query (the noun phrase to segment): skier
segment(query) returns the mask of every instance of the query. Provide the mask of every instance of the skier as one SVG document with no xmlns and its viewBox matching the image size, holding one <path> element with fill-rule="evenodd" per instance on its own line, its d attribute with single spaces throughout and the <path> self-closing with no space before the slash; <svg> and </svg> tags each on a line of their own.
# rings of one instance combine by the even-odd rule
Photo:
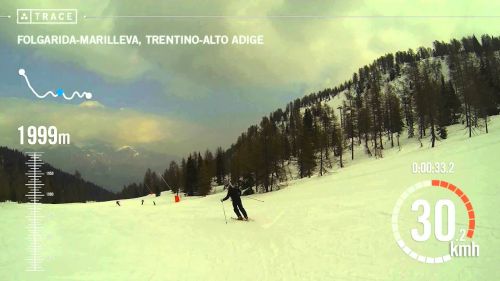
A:
<svg viewBox="0 0 500 281">
<path fill-rule="evenodd" d="M 116 201 L 116 204 L 119 206 L 121 206 L 119 202 L 120 201 Z"/>
<path fill-rule="evenodd" d="M 220 200 L 222 202 L 226 200 L 230 197 L 232 202 L 233 208 L 234 211 L 238 218 L 238 220 L 243 220 L 242 215 L 241 217 L 240 210 L 243 215 L 245 220 L 249 220 L 246 212 L 242 204 L 241 197 L 241 192 L 239 188 L 233 186 L 230 180 L 229 180 L 226 185 L 227 189 L 228 187 L 228 191 L 227 196 Z"/>
</svg>

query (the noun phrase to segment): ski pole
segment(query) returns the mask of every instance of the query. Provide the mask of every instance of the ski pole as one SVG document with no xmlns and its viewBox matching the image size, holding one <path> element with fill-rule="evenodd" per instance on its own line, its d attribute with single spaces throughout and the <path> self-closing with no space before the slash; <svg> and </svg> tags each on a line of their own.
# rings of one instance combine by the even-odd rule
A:
<svg viewBox="0 0 500 281">
<path fill-rule="evenodd" d="M 167 182 L 160 173 L 161 180 L 162 179 L 170 190 L 172 190 L 172 189 Z"/>
<path fill-rule="evenodd" d="M 227 219 L 224 206 L 223 202 L 221 201 L 223 211 L 225 219 L 225 223 L 227 224 Z"/>
<path fill-rule="evenodd" d="M 247 198 L 261 202 L 265 202 L 262 200 L 251 197 L 248 197 L 247 195 L 246 199 Z"/>
<path fill-rule="evenodd" d="M 149 186 L 145 183 L 144 183 L 146 187 L 147 187 L 150 192 L 150 194 L 153 194 L 153 192 Z"/>
</svg>

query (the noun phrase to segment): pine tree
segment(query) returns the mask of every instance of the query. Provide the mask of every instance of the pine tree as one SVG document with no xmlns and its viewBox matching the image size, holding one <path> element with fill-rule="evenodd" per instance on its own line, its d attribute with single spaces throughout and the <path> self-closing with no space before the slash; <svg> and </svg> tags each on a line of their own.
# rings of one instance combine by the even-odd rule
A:
<svg viewBox="0 0 500 281">
<path fill-rule="evenodd" d="M 394 142 L 393 135 L 397 133 L 397 144 L 399 147 L 399 135 L 401 134 L 403 127 L 400 102 L 399 98 L 395 95 L 394 90 L 392 86 L 388 86 L 385 98 L 386 113 L 385 120 L 385 127 L 388 133 L 388 136 L 391 142 L 391 147 L 394 147 Z"/>
<path fill-rule="evenodd" d="M 441 88 L 439 96 L 437 100 L 438 104 L 438 136 L 442 139 L 447 139 L 447 131 L 446 126 L 447 126 L 453 123 L 453 119 L 452 108 L 448 107 L 449 101 L 450 96 L 448 92 L 447 85 L 444 80 L 444 76 L 441 74 Z"/>
<path fill-rule="evenodd" d="M 381 95 L 379 80 L 380 80 L 380 75 L 376 69 L 372 66 L 372 75 L 367 93 L 367 103 L 369 104 L 372 121 L 371 127 L 372 131 L 372 139 L 374 144 L 375 154 L 378 158 L 382 156 L 383 143 L 382 145 L 382 123 L 383 115 Z M 376 141 L 378 137 L 378 142 Z"/>
<path fill-rule="evenodd" d="M 331 115 L 333 114 L 332 109 L 327 105 L 321 107 L 321 104 L 317 104 L 318 118 L 319 119 L 317 124 L 318 126 L 317 141 L 318 147 L 320 154 L 320 175 L 321 177 L 326 170 L 326 162 L 330 162 L 329 156 L 329 152 L 331 141 L 330 142 L 332 127 L 332 122 L 331 124 L 332 119 Z M 331 163 L 328 164 L 331 166 Z"/>
<path fill-rule="evenodd" d="M 316 165 L 314 154 L 313 139 L 314 134 L 313 129 L 313 117 L 310 109 L 306 109 L 304 114 L 303 121 L 303 126 L 299 134 L 300 143 L 300 147 L 298 160 L 300 175 L 300 177 L 310 177 Z"/>
<path fill-rule="evenodd" d="M 175 161 L 171 161 L 168 168 L 165 172 L 164 175 L 164 179 L 166 180 L 166 184 L 168 184 L 167 188 L 170 187 L 172 192 L 177 193 L 178 193 L 182 184 L 181 174 L 181 170 L 179 166 Z"/>
<path fill-rule="evenodd" d="M 185 179 L 185 191 L 189 197 L 194 195 L 196 190 L 197 176 L 197 171 L 196 154 L 194 154 L 194 158 L 191 154 L 188 158 L 186 162 Z"/>
<path fill-rule="evenodd" d="M 414 106 L 413 107 L 416 116 L 418 120 L 418 128 L 419 132 L 418 136 L 420 141 L 425 135 L 426 123 L 425 117 L 426 111 L 425 89 L 423 88 L 424 84 L 422 76 L 422 72 L 420 71 L 417 63 L 411 63 L 408 70 L 408 74 L 410 81 L 412 89 L 412 93 L 411 97 L 413 98 L 412 102 Z"/>
<path fill-rule="evenodd" d="M 410 75 L 406 74 L 404 82 L 402 92 L 401 101 L 403 105 L 403 111 L 405 119 L 406 126 L 407 128 L 408 138 L 413 138 L 415 133 L 414 124 L 414 120 L 413 97 L 413 91 L 411 82 L 412 80 L 407 78 Z M 407 70 L 412 68 L 405 68 L 406 72 Z"/>
<path fill-rule="evenodd" d="M 154 193 L 153 188 L 152 190 L 153 182 L 153 178 L 151 169 L 148 168 L 144 176 L 143 185 L 144 189 L 143 190 L 142 196 L 143 196 Z"/>
<path fill-rule="evenodd" d="M 448 57 L 448 64 L 450 68 L 450 73 L 454 83 L 454 87 L 460 96 L 462 101 L 463 107 L 463 111 L 465 115 L 466 123 L 469 133 L 469 137 L 473 136 L 472 135 L 472 123 L 471 96 L 471 85 L 470 81 L 468 77 L 472 77 L 471 76 L 472 67 L 469 55 L 464 53 L 462 50 L 462 46 L 458 40 L 451 40 L 450 54 Z"/>
<path fill-rule="evenodd" d="M 347 103 L 344 103 L 345 117 L 345 123 L 346 137 L 350 139 L 351 160 L 354 160 L 354 139 L 356 136 L 356 128 L 358 121 L 356 120 L 357 116 L 354 97 L 352 94 L 350 89 L 349 89 L 346 94 Z M 391 68 L 392 70 L 392 65 Z"/>
<path fill-rule="evenodd" d="M 332 113 L 332 130 L 331 134 L 332 136 L 331 138 L 332 146 L 334 150 L 334 155 L 339 157 L 339 162 L 341 169 L 343 166 L 343 161 L 342 157 L 343 153 L 343 138 L 342 133 L 341 126 L 338 122 L 337 118 L 333 112 Z"/>
<path fill-rule="evenodd" d="M 372 124 L 370 116 L 371 115 L 369 109 L 364 106 L 359 108 L 358 115 L 358 129 L 360 137 L 363 136 L 364 142 L 365 152 L 370 156 L 372 155 L 369 146 L 369 140 L 371 129 Z"/>
<path fill-rule="evenodd" d="M 441 66 L 439 62 L 428 60 L 424 62 L 422 75 L 421 86 L 423 98 L 424 106 L 423 110 L 424 118 L 426 118 L 430 125 L 431 143 L 432 147 L 435 147 L 435 142 L 437 138 L 436 133 L 436 129 L 438 122 L 438 107 L 437 105 L 440 92 L 439 82 L 440 78 L 440 72 Z"/>
<path fill-rule="evenodd" d="M 218 185 L 222 185 L 223 184 L 223 180 L 226 174 L 225 161 L 225 157 L 223 149 L 220 147 L 218 147 L 216 151 L 216 173 L 217 183 Z"/>
<path fill-rule="evenodd" d="M 210 163 L 206 160 L 202 165 L 199 172 L 199 182 L 198 195 L 204 196 L 210 193 L 211 189 L 211 184 L 212 176 L 211 172 Z"/>
</svg>

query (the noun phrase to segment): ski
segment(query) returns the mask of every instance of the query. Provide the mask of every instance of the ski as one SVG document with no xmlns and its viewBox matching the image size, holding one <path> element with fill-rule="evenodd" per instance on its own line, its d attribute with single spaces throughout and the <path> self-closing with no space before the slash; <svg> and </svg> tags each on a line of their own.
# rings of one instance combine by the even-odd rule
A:
<svg viewBox="0 0 500 281">
<path fill-rule="evenodd" d="M 231 217 L 232 220 L 239 221 L 244 221 L 242 222 L 247 221 L 248 222 L 249 221 L 253 221 L 253 219 L 249 218 L 247 220 L 243 219 L 239 219 L 234 217 Z"/>
</svg>

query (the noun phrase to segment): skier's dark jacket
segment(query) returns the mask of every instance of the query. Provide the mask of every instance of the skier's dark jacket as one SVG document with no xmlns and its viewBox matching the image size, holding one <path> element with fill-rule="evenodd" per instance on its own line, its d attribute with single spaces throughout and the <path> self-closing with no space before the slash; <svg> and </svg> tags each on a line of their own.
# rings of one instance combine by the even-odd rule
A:
<svg viewBox="0 0 500 281">
<path fill-rule="evenodd" d="M 230 197 L 232 201 L 236 201 L 241 200 L 240 195 L 241 197 L 241 192 L 239 188 L 235 187 L 234 187 L 231 185 L 229 185 L 228 188 L 228 192 L 226 196 L 222 200 L 224 201 L 228 199 Z"/>
</svg>

